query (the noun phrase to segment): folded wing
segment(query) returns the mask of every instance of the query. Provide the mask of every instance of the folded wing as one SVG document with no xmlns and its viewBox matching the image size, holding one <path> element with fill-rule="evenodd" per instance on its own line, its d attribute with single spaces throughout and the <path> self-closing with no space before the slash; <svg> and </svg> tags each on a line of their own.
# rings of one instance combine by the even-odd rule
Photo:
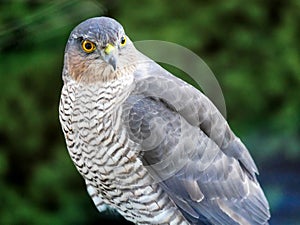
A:
<svg viewBox="0 0 300 225">
<path fill-rule="evenodd" d="M 196 89 L 183 81 L 175 77 L 153 62 L 149 61 L 138 67 L 135 76 L 136 87 L 134 91 L 128 98 L 123 107 L 123 118 L 127 125 L 130 137 L 134 141 L 140 143 L 142 151 L 141 156 L 143 163 L 155 180 L 166 191 L 188 220 L 193 224 L 266 224 L 270 216 L 268 203 L 261 188 L 256 179 L 257 168 L 247 149 L 230 129 L 226 121 L 209 99 Z"/>
</svg>

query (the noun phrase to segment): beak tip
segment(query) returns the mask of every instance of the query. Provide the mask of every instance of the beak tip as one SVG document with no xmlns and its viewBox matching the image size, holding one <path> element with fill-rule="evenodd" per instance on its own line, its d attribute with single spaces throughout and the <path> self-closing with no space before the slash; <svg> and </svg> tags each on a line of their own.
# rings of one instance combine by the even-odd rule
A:
<svg viewBox="0 0 300 225">
<path fill-rule="evenodd" d="M 116 63 L 117 65 L 115 57 L 113 55 L 109 60 L 108 62 L 112 67 L 114 70 L 115 71 L 117 67 Z"/>
</svg>

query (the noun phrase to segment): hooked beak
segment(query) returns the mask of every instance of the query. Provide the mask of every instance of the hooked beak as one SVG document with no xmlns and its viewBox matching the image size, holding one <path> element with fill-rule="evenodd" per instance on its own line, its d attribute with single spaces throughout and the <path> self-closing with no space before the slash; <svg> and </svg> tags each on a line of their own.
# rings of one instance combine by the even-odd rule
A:
<svg viewBox="0 0 300 225">
<path fill-rule="evenodd" d="M 116 50 L 115 46 L 114 46 L 111 44 L 107 44 L 104 50 L 104 61 L 111 65 L 112 66 L 115 71 L 117 66 L 116 54 Z"/>
</svg>

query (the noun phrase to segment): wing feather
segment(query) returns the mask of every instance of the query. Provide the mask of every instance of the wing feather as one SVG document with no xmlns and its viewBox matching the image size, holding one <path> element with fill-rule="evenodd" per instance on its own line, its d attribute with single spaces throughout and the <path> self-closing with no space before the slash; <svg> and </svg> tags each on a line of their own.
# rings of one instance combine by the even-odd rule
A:
<svg viewBox="0 0 300 225">
<path fill-rule="evenodd" d="M 173 201 L 180 209 L 185 217 L 193 224 L 266 224 L 270 216 L 268 204 L 262 190 L 256 180 L 257 169 L 254 162 L 246 148 L 230 129 L 226 121 L 211 102 L 200 92 L 186 83 L 173 76 L 153 62 L 149 62 L 138 68 L 135 75 L 135 90 L 128 98 L 123 107 L 124 121 L 128 121 L 128 129 L 131 140 L 140 143 L 142 149 L 141 156 L 143 163 L 153 177 L 168 194 Z"/>
<path fill-rule="evenodd" d="M 233 157 L 239 160 L 253 178 L 258 171 L 256 166 L 246 147 L 244 145 L 234 134 L 231 130 L 227 122 L 222 115 L 210 100 L 198 90 L 192 86 L 174 76 L 154 62 L 149 60 L 148 62 L 140 64 L 135 73 L 135 84 L 136 82 L 135 92 L 145 96 L 154 96 L 161 99 L 170 107 L 174 109 L 188 122 L 193 126 L 200 127 L 202 131 L 214 141 L 226 155 Z"/>
</svg>

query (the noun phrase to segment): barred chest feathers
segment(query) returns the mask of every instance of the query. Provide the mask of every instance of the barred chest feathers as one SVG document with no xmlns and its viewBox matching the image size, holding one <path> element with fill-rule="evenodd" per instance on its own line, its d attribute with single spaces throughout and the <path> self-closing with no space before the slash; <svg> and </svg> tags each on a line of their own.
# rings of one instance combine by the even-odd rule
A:
<svg viewBox="0 0 300 225">
<path fill-rule="evenodd" d="M 87 185 L 88 191 L 98 209 L 101 211 L 105 209 L 104 204 L 109 205 L 115 208 L 127 219 L 138 224 L 144 222 L 157 224 L 166 223 L 171 220 L 173 224 L 188 224 L 185 220 L 177 208 L 174 204 L 158 185 L 154 183 L 138 156 L 139 152 L 139 145 L 131 141 L 122 122 L 122 104 L 131 91 L 130 86 L 132 86 L 133 78 L 124 76 L 122 79 L 117 79 L 112 82 L 104 83 L 97 85 L 84 85 L 71 81 L 67 82 L 63 88 L 60 106 L 60 119 L 65 137 L 69 153 L 77 169 L 84 178 Z"/>
</svg>

